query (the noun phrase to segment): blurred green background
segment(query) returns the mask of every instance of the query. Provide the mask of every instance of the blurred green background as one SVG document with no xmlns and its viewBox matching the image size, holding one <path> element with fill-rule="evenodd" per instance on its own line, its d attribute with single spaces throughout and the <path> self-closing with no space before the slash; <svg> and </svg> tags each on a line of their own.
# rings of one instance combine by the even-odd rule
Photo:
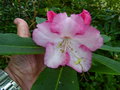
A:
<svg viewBox="0 0 120 90">
<path fill-rule="evenodd" d="M 42 17 L 46 18 L 46 13 L 48 10 L 52 10 L 56 12 L 56 13 L 65 12 L 69 15 L 73 13 L 79 13 L 84 9 L 88 10 L 91 14 L 92 18 L 92 25 L 101 31 L 101 33 L 107 35 L 111 37 L 111 41 L 106 44 L 114 46 L 120 46 L 120 0 L 0 0 L 0 33 L 16 33 L 16 26 L 13 24 L 13 20 L 18 17 L 21 18 L 22 18 L 28 22 L 30 29 L 31 33 L 34 27 L 35 29 L 36 21 L 35 17 Z M 78 74 L 79 82 L 79 83 L 81 90 L 120 90 L 120 76 L 107 75 L 96 73 L 91 73 L 87 72 L 89 73 Z M 115 60 L 120 61 L 120 53 L 108 52 L 99 51 L 101 54 L 114 59 Z M 0 56 L 0 68 L 4 69 L 6 66 L 9 60 L 8 60 L 7 56 Z"/>
</svg>

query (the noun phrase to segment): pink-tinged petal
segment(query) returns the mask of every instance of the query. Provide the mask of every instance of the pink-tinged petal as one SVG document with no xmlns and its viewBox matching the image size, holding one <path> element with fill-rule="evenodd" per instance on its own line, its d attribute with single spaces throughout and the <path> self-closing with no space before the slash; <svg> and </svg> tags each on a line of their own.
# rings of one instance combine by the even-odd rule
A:
<svg viewBox="0 0 120 90">
<path fill-rule="evenodd" d="M 37 25 L 38 29 L 37 27 L 33 32 L 33 40 L 34 40 L 36 44 L 41 46 L 46 47 L 47 43 L 51 42 L 52 43 L 57 42 L 59 40 L 59 36 L 56 34 L 51 32 L 50 27 L 50 23 L 45 22 L 41 24 L 39 24 Z"/>
<path fill-rule="evenodd" d="M 51 31 L 56 33 L 60 33 L 62 29 L 62 26 L 59 26 L 62 24 L 60 23 L 67 19 L 67 14 L 65 13 L 61 13 L 59 14 L 58 14 L 55 16 L 53 21 L 51 25 Z"/>
<path fill-rule="evenodd" d="M 79 35 L 84 34 L 84 33 L 86 29 L 86 27 L 82 18 L 77 15 L 73 14 L 72 13 L 71 18 L 73 21 L 71 22 L 75 22 L 70 24 L 73 24 L 72 29 L 73 30 L 71 30 L 73 35 Z"/>
<path fill-rule="evenodd" d="M 48 11 L 47 14 L 47 18 L 49 22 L 52 22 L 54 18 L 57 14 L 56 13 L 52 11 Z"/>
<path fill-rule="evenodd" d="M 61 65 L 64 66 L 67 62 L 68 64 L 69 59 L 68 61 L 69 58 L 67 57 L 69 57 L 66 52 L 64 53 L 61 52 L 61 48 L 60 47 L 59 49 L 57 44 L 48 43 L 47 46 L 44 60 L 46 60 L 44 62 L 46 66 L 47 66 L 51 68 L 56 68 Z"/>
<path fill-rule="evenodd" d="M 69 17 L 68 17 L 66 13 L 62 13 L 58 14 L 54 17 L 51 28 L 52 32 L 53 32 L 61 34 L 61 37 L 67 36 L 68 37 L 74 36 L 76 34 L 82 34 L 84 30 L 84 26 L 85 27 L 83 19 L 77 15 L 74 14 Z"/>
<path fill-rule="evenodd" d="M 80 47 L 79 43 L 75 42 L 72 42 L 72 43 L 71 47 L 74 49 L 70 50 L 72 49 L 68 49 L 70 57 L 70 60 L 68 64 L 67 65 L 71 67 L 77 71 L 81 73 L 84 72 L 86 72 L 90 69 L 91 65 L 91 60 L 92 54 L 90 50 L 85 47 Z"/>
<path fill-rule="evenodd" d="M 91 15 L 90 14 L 87 10 L 83 10 L 82 13 L 79 14 L 79 17 L 80 15 L 83 19 L 85 24 L 88 25 L 90 24 L 92 19 L 91 20 Z"/>
<path fill-rule="evenodd" d="M 100 34 L 100 32 L 96 29 L 94 27 L 90 26 L 91 27 L 87 27 L 87 29 L 84 33 L 83 35 L 76 35 L 74 38 L 76 41 L 85 46 L 92 51 L 94 51 L 99 48 L 103 45 L 103 39 Z"/>
</svg>

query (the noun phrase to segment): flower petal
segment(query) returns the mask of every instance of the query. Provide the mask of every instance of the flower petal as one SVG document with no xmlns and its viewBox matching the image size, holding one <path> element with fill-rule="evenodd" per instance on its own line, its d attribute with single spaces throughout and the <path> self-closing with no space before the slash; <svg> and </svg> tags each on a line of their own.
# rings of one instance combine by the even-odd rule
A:
<svg viewBox="0 0 120 90">
<path fill-rule="evenodd" d="M 88 26 L 86 31 L 85 31 L 83 35 L 77 35 L 74 37 L 75 41 L 76 39 L 78 43 L 79 41 L 79 43 L 84 45 L 92 51 L 94 51 L 99 48 L 103 45 L 103 38 L 101 36 L 99 31 L 93 27 L 92 26 Z"/>
<path fill-rule="evenodd" d="M 58 35 L 54 33 L 53 34 L 50 30 L 50 23 L 45 22 L 41 24 L 38 24 L 37 26 L 38 28 L 33 31 L 33 40 L 34 40 L 36 44 L 41 46 L 46 47 L 46 44 L 49 42 L 57 42 L 59 39 Z"/>
<path fill-rule="evenodd" d="M 82 72 L 86 72 L 90 69 L 91 65 L 91 60 L 92 54 L 90 50 L 85 47 L 80 47 L 79 43 L 75 42 L 72 42 L 71 48 L 72 46 L 73 50 L 69 49 L 68 50 L 70 58 L 70 60 L 68 64 L 67 65 L 71 67 L 77 71 L 81 73 Z"/>
<path fill-rule="evenodd" d="M 62 53 L 60 49 L 60 47 L 59 49 L 57 44 L 48 43 L 47 46 L 44 60 L 46 61 L 44 62 L 46 66 L 50 67 L 51 68 L 56 68 L 61 65 L 64 66 L 67 62 L 68 64 L 69 59 L 68 61 L 68 57 L 69 57 L 67 53 Z"/>
<path fill-rule="evenodd" d="M 67 19 L 67 14 L 65 13 L 61 13 L 59 14 L 58 14 L 55 16 L 53 21 L 51 25 L 51 31 L 56 33 L 60 33 L 62 29 L 62 25 L 61 27 L 62 24 L 60 23 Z"/>
<path fill-rule="evenodd" d="M 82 13 L 79 14 L 79 17 L 80 15 L 83 19 L 85 24 L 88 25 L 91 23 L 91 16 L 90 14 L 87 10 L 83 10 Z"/>
<path fill-rule="evenodd" d="M 52 11 L 48 11 L 47 14 L 47 18 L 49 22 L 52 22 L 54 18 L 57 14 L 56 13 Z"/>
<path fill-rule="evenodd" d="M 51 28 L 52 30 L 52 32 L 60 33 L 62 37 L 66 36 L 69 37 L 74 36 L 76 34 L 80 33 L 81 34 L 84 30 L 84 26 L 85 28 L 84 23 L 84 22 L 82 18 L 77 15 L 74 14 L 69 17 L 68 17 L 66 13 L 61 13 L 59 14 L 58 14 L 54 17 Z"/>
</svg>

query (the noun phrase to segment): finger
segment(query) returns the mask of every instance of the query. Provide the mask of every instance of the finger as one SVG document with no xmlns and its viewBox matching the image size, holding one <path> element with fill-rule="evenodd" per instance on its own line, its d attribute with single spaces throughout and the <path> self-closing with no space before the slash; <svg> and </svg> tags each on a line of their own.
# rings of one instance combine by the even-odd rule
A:
<svg viewBox="0 0 120 90">
<path fill-rule="evenodd" d="M 22 20 L 24 19 L 16 18 L 14 21 L 14 22 L 17 26 L 17 34 L 21 37 L 30 37 L 30 34 L 28 24 L 27 25 L 26 21 Z"/>
</svg>

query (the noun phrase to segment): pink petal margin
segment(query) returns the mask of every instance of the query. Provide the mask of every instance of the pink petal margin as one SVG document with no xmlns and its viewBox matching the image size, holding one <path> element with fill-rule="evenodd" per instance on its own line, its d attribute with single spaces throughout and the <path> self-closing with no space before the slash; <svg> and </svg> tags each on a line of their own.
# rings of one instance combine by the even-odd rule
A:
<svg viewBox="0 0 120 90">
<path fill-rule="evenodd" d="M 74 39 L 78 42 L 80 43 L 78 44 L 82 44 L 88 48 L 89 50 L 94 51 L 100 48 L 103 44 L 103 38 L 101 36 L 99 31 L 93 27 L 91 26 L 89 26 L 85 29 L 87 29 L 83 35 L 76 35 Z"/>
<path fill-rule="evenodd" d="M 82 13 L 79 14 L 79 16 L 81 16 L 83 18 L 84 22 L 86 25 L 90 25 L 92 18 L 91 20 L 91 15 L 90 14 L 87 10 L 83 10 Z"/>
<path fill-rule="evenodd" d="M 36 44 L 41 46 L 46 47 L 47 43 L 51 42 L 52 43 L 53 43 L 59 40 L 59 36 L 56 34 L 51 32 L 50 27 L 50 23 L 46 22 L 42 23 L 37 25 L 38 29 L 37 27 L 33 32 L 32 37 L 33 35 L 33 39 Z"/>
<path fill-rule="evenodd" d="M 52 11 L 48 11 L 47 14 L 47 18 L 49 22 L 52 22 L 54 18 L 57 14 L 56 13 Z"/>
</svg>

